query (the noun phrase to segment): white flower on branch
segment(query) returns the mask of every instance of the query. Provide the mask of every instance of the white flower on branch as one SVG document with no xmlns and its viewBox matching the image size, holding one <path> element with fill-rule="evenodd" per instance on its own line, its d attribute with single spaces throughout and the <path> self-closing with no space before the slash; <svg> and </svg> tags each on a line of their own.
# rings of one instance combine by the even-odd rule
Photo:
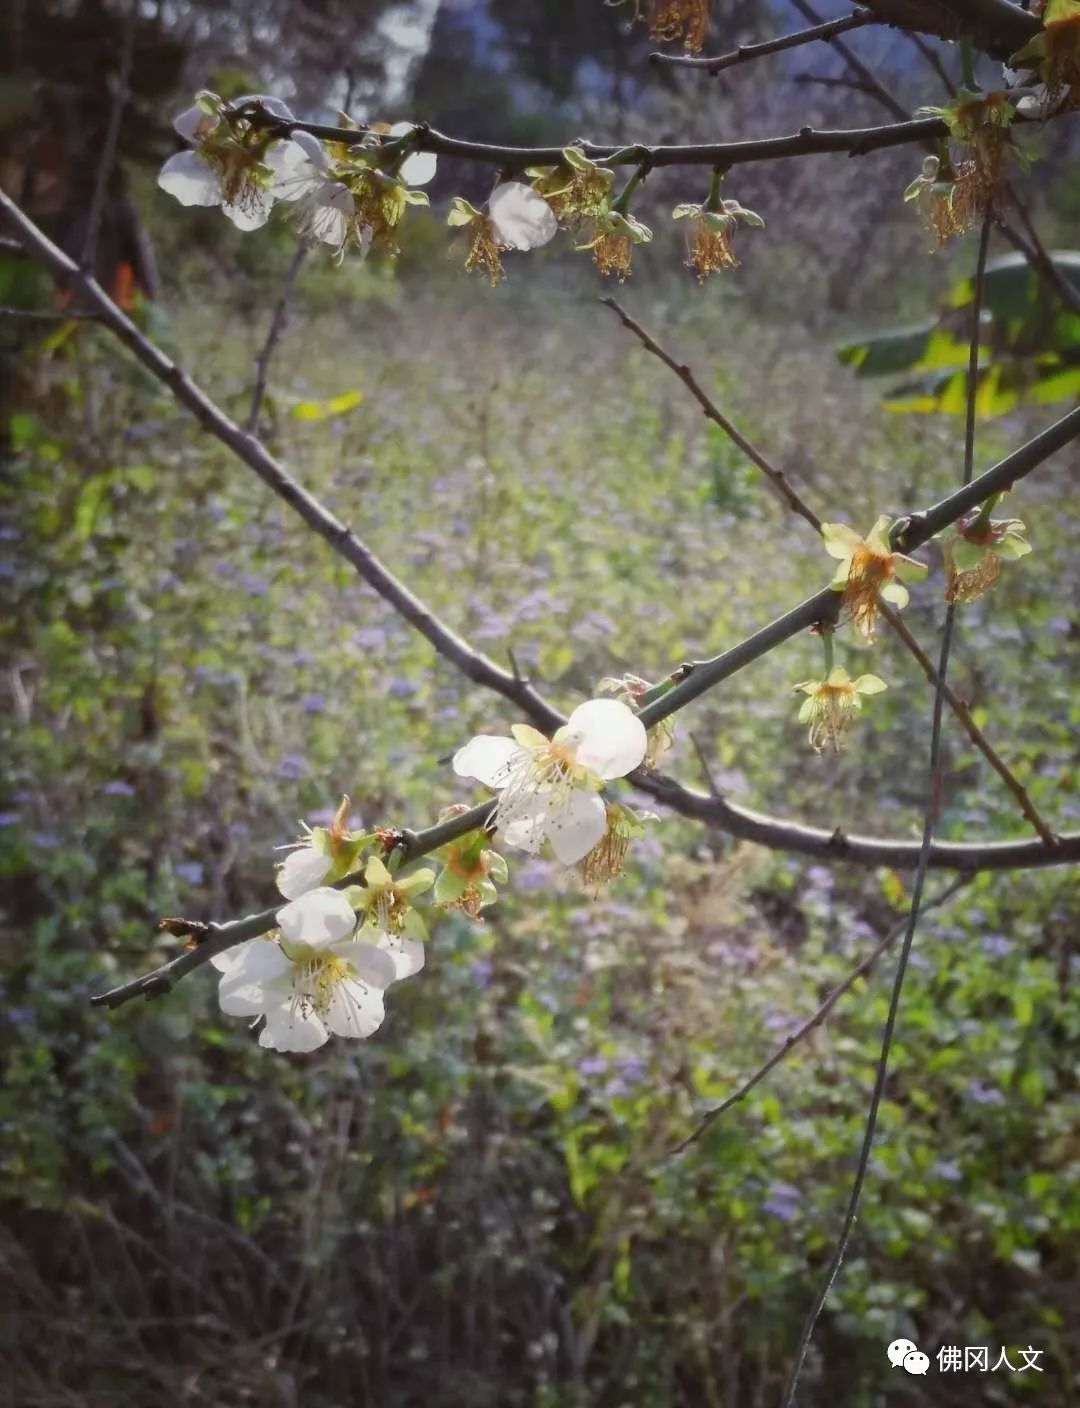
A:
<svg viewBox="0 0 1080 1408">
<path fill-rule="evenodd" d="M 306 152 L 291 139 L 268 142 L 246 122 L 231 115 L 247 104 L 258 103 L 273 116 L 289 122 L 294 116 L 284 103 L 266 95 L 249 95 L 226 105 L 213 94 L 202 94 L 199 101 L 176 117 L 172 126 L 193 149 L 170 156 L 158 174 L 157 185 L 185 206 L 220 207 L 237 228 L 248 232 L 265 225 L 275 200 L 273 187 L 305 162 Z"/>
<path fill-rule="evenodd" d="M 484 735 L 475 737 L 454 755 L 453 766 L 457 775 L 474 779 L 500 792 L 493 823 L 508 844 L 535 854 L 548 839 L 560 863 L 574 865 L 596 846 L 607 830 L 607 811 L 600 794 L 604 782 L 625 776 L 641 764 L 647 748 L 646 730 L 629 706 L 613 699 L 595 699 L 579 706 L 550 740 L 529 725 L 514 725 L 512 739 Z"/>
<path fill-rule="evenodd" d="M 302 152 L 302 158 L 274 180 L 271 191 L 278 200 L 298 202 L 297 226 L 301 232 L 338 249 L 344 248 L 355 211 L 353 198 L 347 186 L 332 177 L 332 164 L 322 143 L 308 133 L 298 131 L 291 140 Z"/>
<path fill-rule="evenodd" d="M 320 887 L 285 906 L 278 914 L 281 938 L 255 938 L 211 958 L 220 973 L 219 1002 L 225 1014 L 264 1019 L 259 1045 L 281 1051 L 311 1051 L 325 1044 L 331 1034 L 349 1038 L 365 1038 L 376 1032 L 384 1017 L 384 990 L 396 978 L 395 962 L 385 950 L 355 938 L 356 917 L 341 891 Z"/>
<path fill-rule="evenodd" d="M 279 891 L 286 899 L 294 900 L 321 885 L 333 863 L 330 856 L 308 844 L 300 846 L 288 855 L 278 870 L 276 880 Z"/>
</svg>

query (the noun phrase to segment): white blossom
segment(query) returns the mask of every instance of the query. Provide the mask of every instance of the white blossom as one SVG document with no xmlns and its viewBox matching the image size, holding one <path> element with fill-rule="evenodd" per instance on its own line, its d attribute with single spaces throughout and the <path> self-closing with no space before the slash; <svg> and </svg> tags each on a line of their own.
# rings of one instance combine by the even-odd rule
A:
<svg viewBox="0 0 1080 1408">
<path fill-rule="evenodd" d="M 339 249 L 344 246 L 355 210 L 352 195 L 344 184 L 331 177 L 332 165 L 321 142 L 306 132 L 296 132 L 291 140 L 302 152 L 302 160 L 296 162 L 272 183 L 271 192 L 276 199 L 298 202 L 298 226 L 302 232 Z"/>
<path fill-rule="evenodd" d="M 377 945 L 355 939 L 356 917 L 342 893 L 325 887 L 312 890 L 284 907 L 277 915 L 281 938 L 255 938 L 211 958 L 221 975 L 218 1001 L 226 1014 L 264 1019 L 259 1045 L 281 1051 L 311 1051 L 323 1045 L 331 1034 L 351 1038 L 366 1038 L 376 1031 L 384 1018 L 384 990 L 396 977 L 396 965 L 391 955 Z"/>
<path fill-rule="evenodd" d="M 321 885 L 332 865 L 331 857 L 310 845 L 300 845 L 289 855 L 278 869 L 276 880 L 279 891 L 286 899 L 295 900 L 309 891 Z"/>
<path fill-rule="evenodd" d="M 186 206 L 219 206 L 237 228 L 248 232 L 265 224 L 274 203 L 273 186 L 305 161 L 305 151 L 290 139 L 275 141 L 261 154 L 236 138 L 219 136 L 223 123 L 196 104 L 183 111 L 173 122 L 174 128 L 193 148 L 167 159 L 157 177 L 158 186 Z M 229 105 L 234 108 L 258 101 L 270 115 L 292 122 L 294 116 L 285 104 L 267 95 L 246 95 Z"/>
<path fill-rule="evenodd" d="M 472 778 L 500 792 L 493 821 L 508 845 L 536 853 L 548 839 L 559 861 L 569 866 L 578 862 L 602 839 L 607 827 L 606 809 L 600 793 L 604 782 L 627 775 L 642 763 L 647 747 L 646 731 L 637 715 L 621 701 L 596 698 L 578 707 L 550 741 L 530 726 L 514 726 L 512 738 L 477 736 L 456 753 L 452 764 L 457 775 Z"/>
</svg>

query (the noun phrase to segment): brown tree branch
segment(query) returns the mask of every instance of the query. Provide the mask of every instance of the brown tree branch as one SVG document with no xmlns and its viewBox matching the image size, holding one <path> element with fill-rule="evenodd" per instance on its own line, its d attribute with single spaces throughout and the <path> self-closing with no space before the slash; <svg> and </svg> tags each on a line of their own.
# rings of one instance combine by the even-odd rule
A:
<svg viewBox="0 0 1080 1408">
<path fill-rule="evenodd" d="M 835 35 L 872 24 L 882 24 L 882 20 L 864 10 L 855 10 L 852 14 L 828 21 L 817 21 L 813 28 L 748 45 L 740 45 L 737 49 L 716 57 L 693 56 L 667 53 L 660 51 L 650 53 L 649 60 L 655 64 L 673 64 L 690 68 L 702 69 L 715 76 L 722 71 L 774 53 L 828 39 Z"/>
<path fill-rule="evenodd" d="M 1039 32 L 1040 24 L 1036 17 L 1006 0 L 863 0 L 863 4 L 884 22 L 906 31 L 914 31 L 952 41 L 968 37 L 977 50 L 1004 61 Z"/>
</svg>

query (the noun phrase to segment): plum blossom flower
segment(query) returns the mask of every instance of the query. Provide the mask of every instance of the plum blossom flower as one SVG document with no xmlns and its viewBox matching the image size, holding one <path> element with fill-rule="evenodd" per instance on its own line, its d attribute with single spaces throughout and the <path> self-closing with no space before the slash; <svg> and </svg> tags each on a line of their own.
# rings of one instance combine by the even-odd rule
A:
<svg viewBox="0 0 1080 1408">
<path fill-rule="evenodd" d="M 265 225 L 275 200 L 272 188 L 306 160 L 304 150 L 292 139 L 272 141 L 237 114 L 245 104 L 259 103 L 266 112 L 287 122 L 294 119 L 286 104 L 266 95 L 248 95 L 228 105 L 214 93 L 201 93 L 196 103 L 176 117 L 173 127 L 192 149 L 173 155 L 164 164 L 157 177 L 158 186 L 186 206 L 212 207 L 218 205 L 237 228 L 248 232 Z"/>
<path fill-rule="evenodd" d="M 627 775 L 642 763 L 647 747 L 646 730 L 629 706 L 615 699 L 593 699 L 579 706 L 550 740 L 529 725 L 515 725 L 512 738 L 478 735 L 456 753 L 452 764 L 458 776 L 474 779 L 499 792 L 493 823 L 509 845 L 536 854 L 548 839 L 559 861 L 565 865 L 577 864 L 602 840 L 608 825 L 607 810 L 599 794 L 604 782 Z"/>
<path fill-rule="evenodd" d="M 350 799 L 345 795 L 333 815 L 329 827 L 318 826 L 313 828 L 301 821 L 301 837 L 278 869 L 276 880 L 279 891 L 288 899 L 293 900 L 330 881 L 341 879 L 353 869 L 363 848 L 372 842 L 373 837 L 363 832 L 353 832 L 348 827 Z"/>
<path fill-rule="evenodd" d="M 808 695 L 798 712 L 799 723 L 809 723 L 809 743 L 820 754 L 828 745 L 838 754 L 846 735 L 862 707 L 862 696 L 881 693 L 888 686 L 874 674 L 864 674 L 853 680 L 842 667 L 834 667 L 824 680 L 808 680 L 792 687 Z"/>
<path fill-rule="evenodd" d="M 293 163 L 290 169 L 275 179 L 271 189 L 276 199 L 297 203 L 297 228 L 302 233 L 342 251 L 348 238 L 350 223 L 355 213 L 353 198 L 347 186 L 333 177 L 333 164 L 322 142 L 305 132 L 296 132 L 292 140 L 302 153 L 302 159 Z"/>
<path fill-rule="evenodd" d="M 1025 524 L 1019 519 L 992 520 L 980 511 L 974 511 L 957 522 L 944 544 L 947 601 L 972 602 L 989 590 L 998 579 L 1003 560 L 1016 560 L 1030 553 L 1032 549 L 1025 536 Z"/>
<path fill-rule="evenodd" d="M 604 677 L 597 683 L 597 693 L 602 696 L 610 695 L 622 700 L 635 709 L 640 708 L 642 699 L 656 688 L 648 681 L 631 673 L 618 677 Z M 674 719 L 670 717 L 660 721 L 647 731 L 648 744 L 642 766 L 649 770 L 656 770 L 674 745 L 676 736 Z M 666 688 L 674 687 L 675 680 L 667 680 Z"/>
<path fill-rule="evenodd" d="M 843 594 L 843 606 L 857 634 L 868 644 L 874 640 L 879 597 L 900 609 L 907 605 L 910 595 L 900 579 L 920 580 L 927 575 L 928 566 L 891 549 L 888 537 L 890 516 L 881 514 L 865 540 L 843 523 L 822 523 L 821 531 L 826 551 L 841 562 L 830 586 Z"/>
<path fill-rule="evenodd" d="M 1080 0 L 1047 0 L 1043 15 L 1043 28 L 1035 37 L 1008 59 L 1012 68 L 1037 69 L 1043 83 L 1047 102 L 1055 107 L 1066 101 L 1070 107 L 1076 106 L 1076 96 L 1080 91 Z"/>
<path fill-rule="evenodd" d="M 594 262 L 604 276 L 614 273 L 620 282 L 630 275 L 633 247 L 637 244 L 650 242 L 652 238 L 652 230 L 632 215 L 615 207 L 617 204 L 593 217 L 589 241 L 576 247 L 582 251 L 592 251 Z"/>
<path fill-rule="evenodd" d="M 645 834 L 645 822 L 659 820 L 655 813 L 642 811 L 638 812 L 623 803 L 613 802 L 606 805 L 606 828 L 600 839 L 579 863 L 579 872 L 586 887 L 597 897 L 606 885 L 621 876 L 632 841 Z"/>
<path fill-rule="evenodd" d="M 280 1051 L 307 1052 L 322 1046 L 331 1034 L 352 1038 L 366 1038 L 379 1028 L 384 1016 L 384 989 L 395 979 L 395 966 L 389 954 L 374 945 L 355 939 L 356 916 L 342 892 L 326 887 L 314 889 L 284 907 L 277 915 L 281 937 L 255 938 L 210 959 L 220 973 L 219 1003 L 226 1014 L 264 1019 L 259 1045 Z"/>
<path fill-rule="evenodd" d="M 755 212 L 745 208 L 735 199 L 718 199 L 702 204 L 687 203 L 676 206 L 672 212 L 672 219 L 689 219 L 693 221 L 687 266 L 695 272 L 699 282 L 703 284 L 710 273 L 736 267 L 737 261 L 732 250 L 730 240 L 740 221 L 750 227 L 763 228 L 766 221 Z"/>
<path fill-rule="evenodd" d="M 557 221 L 549 205 L 529 187 L 519 182 L 506 182 L 496 186 L 488 201 L 486 212 L 478 210 L 462 197 L 453 198 L 447 222 L 451 227 L 465 227 L 470 242 L 464 268 L 470 273 L 475 267 L 484 269 L 492 286 L 496 285 L 504 276 L 500 254 L 506 250 L 527 251 L 548 243 L 558 231 Z"/>
<path fill-rule="evenodd" d="M 586 157 L 580 148 L 571 146 L 562 150 L 562 161 L 559 165 L 530 168 L 526 173 L 532 181 L 532 189 L 548 203 L 560 226 L 574 229 L 586 218 L 599 215 L 610 206 L 615 173 L 613 169 L 600 166 Z"/>
</svg>

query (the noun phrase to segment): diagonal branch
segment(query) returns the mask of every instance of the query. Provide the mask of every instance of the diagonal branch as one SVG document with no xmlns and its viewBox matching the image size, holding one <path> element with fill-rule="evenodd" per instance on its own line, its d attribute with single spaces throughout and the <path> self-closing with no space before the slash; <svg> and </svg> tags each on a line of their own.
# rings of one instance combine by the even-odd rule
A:
<svg viewBox="0 0 1080 1408">
<path fill-rule="evenodd" d="M 37 228 L 13 201 L 0 190 L 0 210 L 19 235 L 22 246 L 42 261 L 60 284 L 73 289 L 81 301 L 185 407 L 342 556 L 421 634 L 468 678 L 508 699 L 539 727 L 550 733 L 566 721 L 517 671 L 509 674 L 470 646 L 401 583 L 358 538 L 294 480 L 255 437 L 240 430 L 178 367 L 145 337 L 105 293 Z M 915 862 L 914 843 L 828 832 L 756 813 L 650 773 L 635 773 L 629 781 L 683 815 L 720 827 L 736 836 L 800 854 L 872 865 L 908 866 Z M 643 722 L 650 726 L 814 621 L 835 614 L 838 595 L 827 589 L 723 655 L 679 669 L 683 682 L 641 711 Z M 907 546 L 916 546 L 1011 478 L 1020 478 L 1080 431 L 1080 407 L 962 491 L 906 522 Z M 1022 842 L 975 844 L 946 843 L 933 847 L 929 864 L 965 871 L 1064 864 L 1080 858 L 1080 835 L 1060 837 L 1056 845 Z M 276 908 L 240 922 L 208 926 L 207 940 L 153 972 L 95 1000 L 108 1005 L 168 991 L 176 980 L 223 949 L 274 927 Z M 399 847 L 404 859 L 412 860 L 492 821 L 490 801 L 421 832 L 402 832 Z"/>
<path fill-rule="evenodd" d="M 907 929 L 908 916 L 904 915 L 885 935 L 871 952 L 855 966 L 837 987 L 830 993 L 813 1014 L 795 1032 L 788 1036 L 765 1062 L 731 1094 L 718 1105 L 708 1110 L 685 1138 L 669 1151 L 668 1157 L 677 1156 L 700 1139 L 716 1120 L 741 1101 L 774 1069 L 786 1059 L 793 1049 L 823 1023 L 841 997 L 872 970 L 877 961 Z M 923 906 L 923 914 L 943 905 L 971 880 L 962 876 L 952 882 L 933 900 Z"/>
<path fill-rule="evenodd" d="M 791 485 L 784 472 L 776 467 L 740 433 L 703 389 L 689 366 L 669 352 L 611 297 L 599 300 L 617 314 L 625 327 L 634 334 L 646 349 L 666 366 L 684 383 L 707 417 L 721 428 L 724 432 L 762 472 L 788 508 L 806 521 L 816 532 L 820 532 L 821 520 Z M 946 699 L 972 741 L 1005 783 L 1023 813 L 1044 842 L 1054 845 L 1054 834 L 1033 805 L 1024 786 L 1011 771 L 975 722 L 966 703 L 946 684 Z M 932 686 L 937 687 L 938 677 L 932 662 L 903 621 L 899 613 L 883 601 L 880 605 L 882 616 L 917 662 Z"/>
<path fill-rule="evenodd" d="M 909 114 L 902 104 L 886 89 L 877 76 L 845 42 L 834 35 L 828 39 L 829 44 L 844 60 L 848 67 L 864 86 L 865 91 L 882 103 L 893 117 L 901 121 L 906 120 Z M 820 23 L 820 18 L 807 0 L 794 0 L 795 6 L 806 19 Z"/>
<path fill-rule="evenodd" d="M 817 21 L 813 28 L 748 45 L 741 45 L 731 52 L 715 57 L 708 57 L 671 54 L 660 51 L 649 54 L 651 63 L 665 63 L 704 70 L 714 76 L 722 71 L 774 53 L 829 39 L 836 35 L 869 25 L 884 23 L 881 19 L 864 10 L 855 10 L 852 14 L 828 21 Z"/>
</svg>

